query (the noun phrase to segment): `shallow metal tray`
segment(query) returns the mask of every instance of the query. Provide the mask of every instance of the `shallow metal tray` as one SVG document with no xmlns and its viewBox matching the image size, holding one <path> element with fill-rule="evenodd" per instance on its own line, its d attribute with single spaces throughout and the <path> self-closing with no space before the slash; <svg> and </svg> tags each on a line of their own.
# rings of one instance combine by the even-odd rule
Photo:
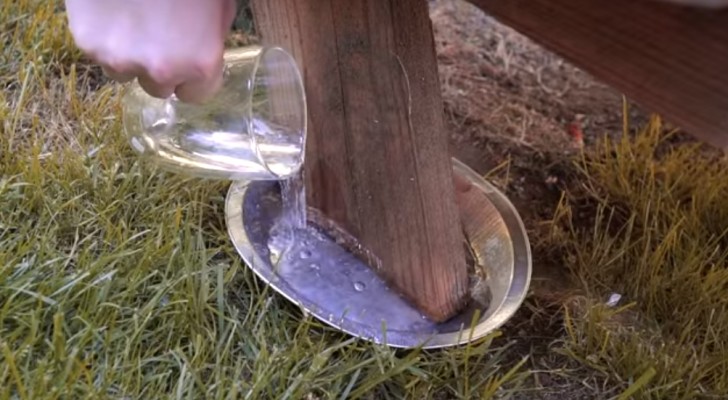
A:
<svg viewBox="0 0 728 400">
<path fill-rule="evenodd" d="M 500 327 L 514 314 L 526 295 L 531 277 L 531 251 L 524 226 L 516 210 L 503 194 L 460 161 L 453 159 L 454 172 L 474 183 L 469 198 L 460 204 L 466 236 L 477 265 L 486 268 L 485 279 L 476 282 L 470 307 L 446 323 L 434 324 L 395 293 L 368 266 L 328 237 L 312 231 L 299 231 L 290 251 L 274 262 L 268 246 L 271 228 L 281 212 L 278 182 L 235 182 L 230 188 L 226 202 L 226 217 L 229 234 L 236 249 L 255 274 L 285 297 L 330 326 L 357 337 L 399 348 L 435 348 L 458 345 L 480 338 Z"/>
</svg>

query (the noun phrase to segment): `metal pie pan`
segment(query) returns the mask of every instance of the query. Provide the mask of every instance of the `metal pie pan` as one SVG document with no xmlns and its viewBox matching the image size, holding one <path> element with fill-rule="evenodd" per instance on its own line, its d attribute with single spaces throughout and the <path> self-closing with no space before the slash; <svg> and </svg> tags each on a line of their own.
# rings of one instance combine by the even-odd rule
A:
<svg viewBox="0 0 728 400">
<path fill-rule="evenodd" d="M 398 348 L 439 348 L 463 344 L 482 338 L 502 326 L 517 310 L 526 296 L 531 277 L 531 252 L 525 228 L 515 208 L 501 192 L 460 161 L 453 159 L 454 172 L 472 183 L 469 199 L 460 205 L 467 240 L 476 265 L 485 268 L 484 278 L 476 278 L 469 307 L 449 321 L 437 324 L 429 320 L 387 286 L 370 267 L 331 238 L 311 228 L 297 232 L 289 250 L 278 259 L 268 248 L 271 230 L 281 211 L 279 184 L 271 181 L 233 182 L 226 200 L 226 218 L 229 235 L 238 253 L 257 276 L 286 298 L 331 327 L 360 338 Z"/>
</svg>

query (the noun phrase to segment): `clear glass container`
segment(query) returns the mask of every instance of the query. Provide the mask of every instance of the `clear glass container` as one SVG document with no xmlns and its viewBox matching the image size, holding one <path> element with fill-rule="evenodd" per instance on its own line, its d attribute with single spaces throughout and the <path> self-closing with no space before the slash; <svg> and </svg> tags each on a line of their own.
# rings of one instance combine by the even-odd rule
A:
<svg viewBox="0 0 728 400">
<path fill-rule="evenodd" d="M 301 74 L 294 59 L 282 48 L 253 46 L 229 50 L 225 53 L 224 82 L 220 91 L 211 99 L 201 104 L 182 103 L 175 96 L 165 99 L 155 98 L 145 93 L 136 81 L 129 86 L 123 100 L 124 126 L 132 147 L 143 156 L 151 159 L 165 169 L 202 177 L 242 181 L 263 180 L 282 180 L 297 174 L 304 162 L 306 131 L 306 103 Z"/>
</svg>

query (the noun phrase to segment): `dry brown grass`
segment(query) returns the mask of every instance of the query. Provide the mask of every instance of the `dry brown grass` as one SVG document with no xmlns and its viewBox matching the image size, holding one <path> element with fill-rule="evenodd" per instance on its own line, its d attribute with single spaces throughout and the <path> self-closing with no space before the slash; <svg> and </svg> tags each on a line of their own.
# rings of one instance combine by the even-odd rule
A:
<svg viewBox="0 0 728 400">
<path fill-rule="evenodd" d="M 725 179 L 728 163 L 724 157 L 701 149 L 697 144 L 671 145 L 660 119 L 654 119 L 635 136 L 601 143 L 580 162 L 581 189 L 573 193 L 558 211 L 548 245 L 565 256 L 563 261 L 591 298 L 602 299 L 611 292 L 622 293 L 633 312 L 625 316 L 619 311 L 596 305 L 566 323 L 571 353 L 596 366 L 604 364 L 620 377 L 634 377 L 648 369 L 655 369 L 648 398 L 710 398 L 728 392 L 728 312 L 728 208 L 728 183 Z M 574 217 L 574 209 L 585 207 L 593 210 L 587 223 Z"/>
</svg>

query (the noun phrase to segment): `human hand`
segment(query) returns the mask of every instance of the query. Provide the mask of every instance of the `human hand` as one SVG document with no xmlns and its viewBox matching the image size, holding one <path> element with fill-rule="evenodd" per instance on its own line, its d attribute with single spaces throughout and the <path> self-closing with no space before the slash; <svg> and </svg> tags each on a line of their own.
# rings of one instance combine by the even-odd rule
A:
<svg viewBox="0 0 728 400">
<path fill-rule="evenodd" d="M 137 78 L 141 87 L 150 95 L 159 98 L 166 98 L 174 94 L 183 102 L 201 102 L 215 94 L 222 84 L 224 41 L 235 16 L 235 0 L 65 0 L 70 30 L 78 47 L 103 68 L 105 74 L 116 81 L 126 82 Z"/>
</svg>

